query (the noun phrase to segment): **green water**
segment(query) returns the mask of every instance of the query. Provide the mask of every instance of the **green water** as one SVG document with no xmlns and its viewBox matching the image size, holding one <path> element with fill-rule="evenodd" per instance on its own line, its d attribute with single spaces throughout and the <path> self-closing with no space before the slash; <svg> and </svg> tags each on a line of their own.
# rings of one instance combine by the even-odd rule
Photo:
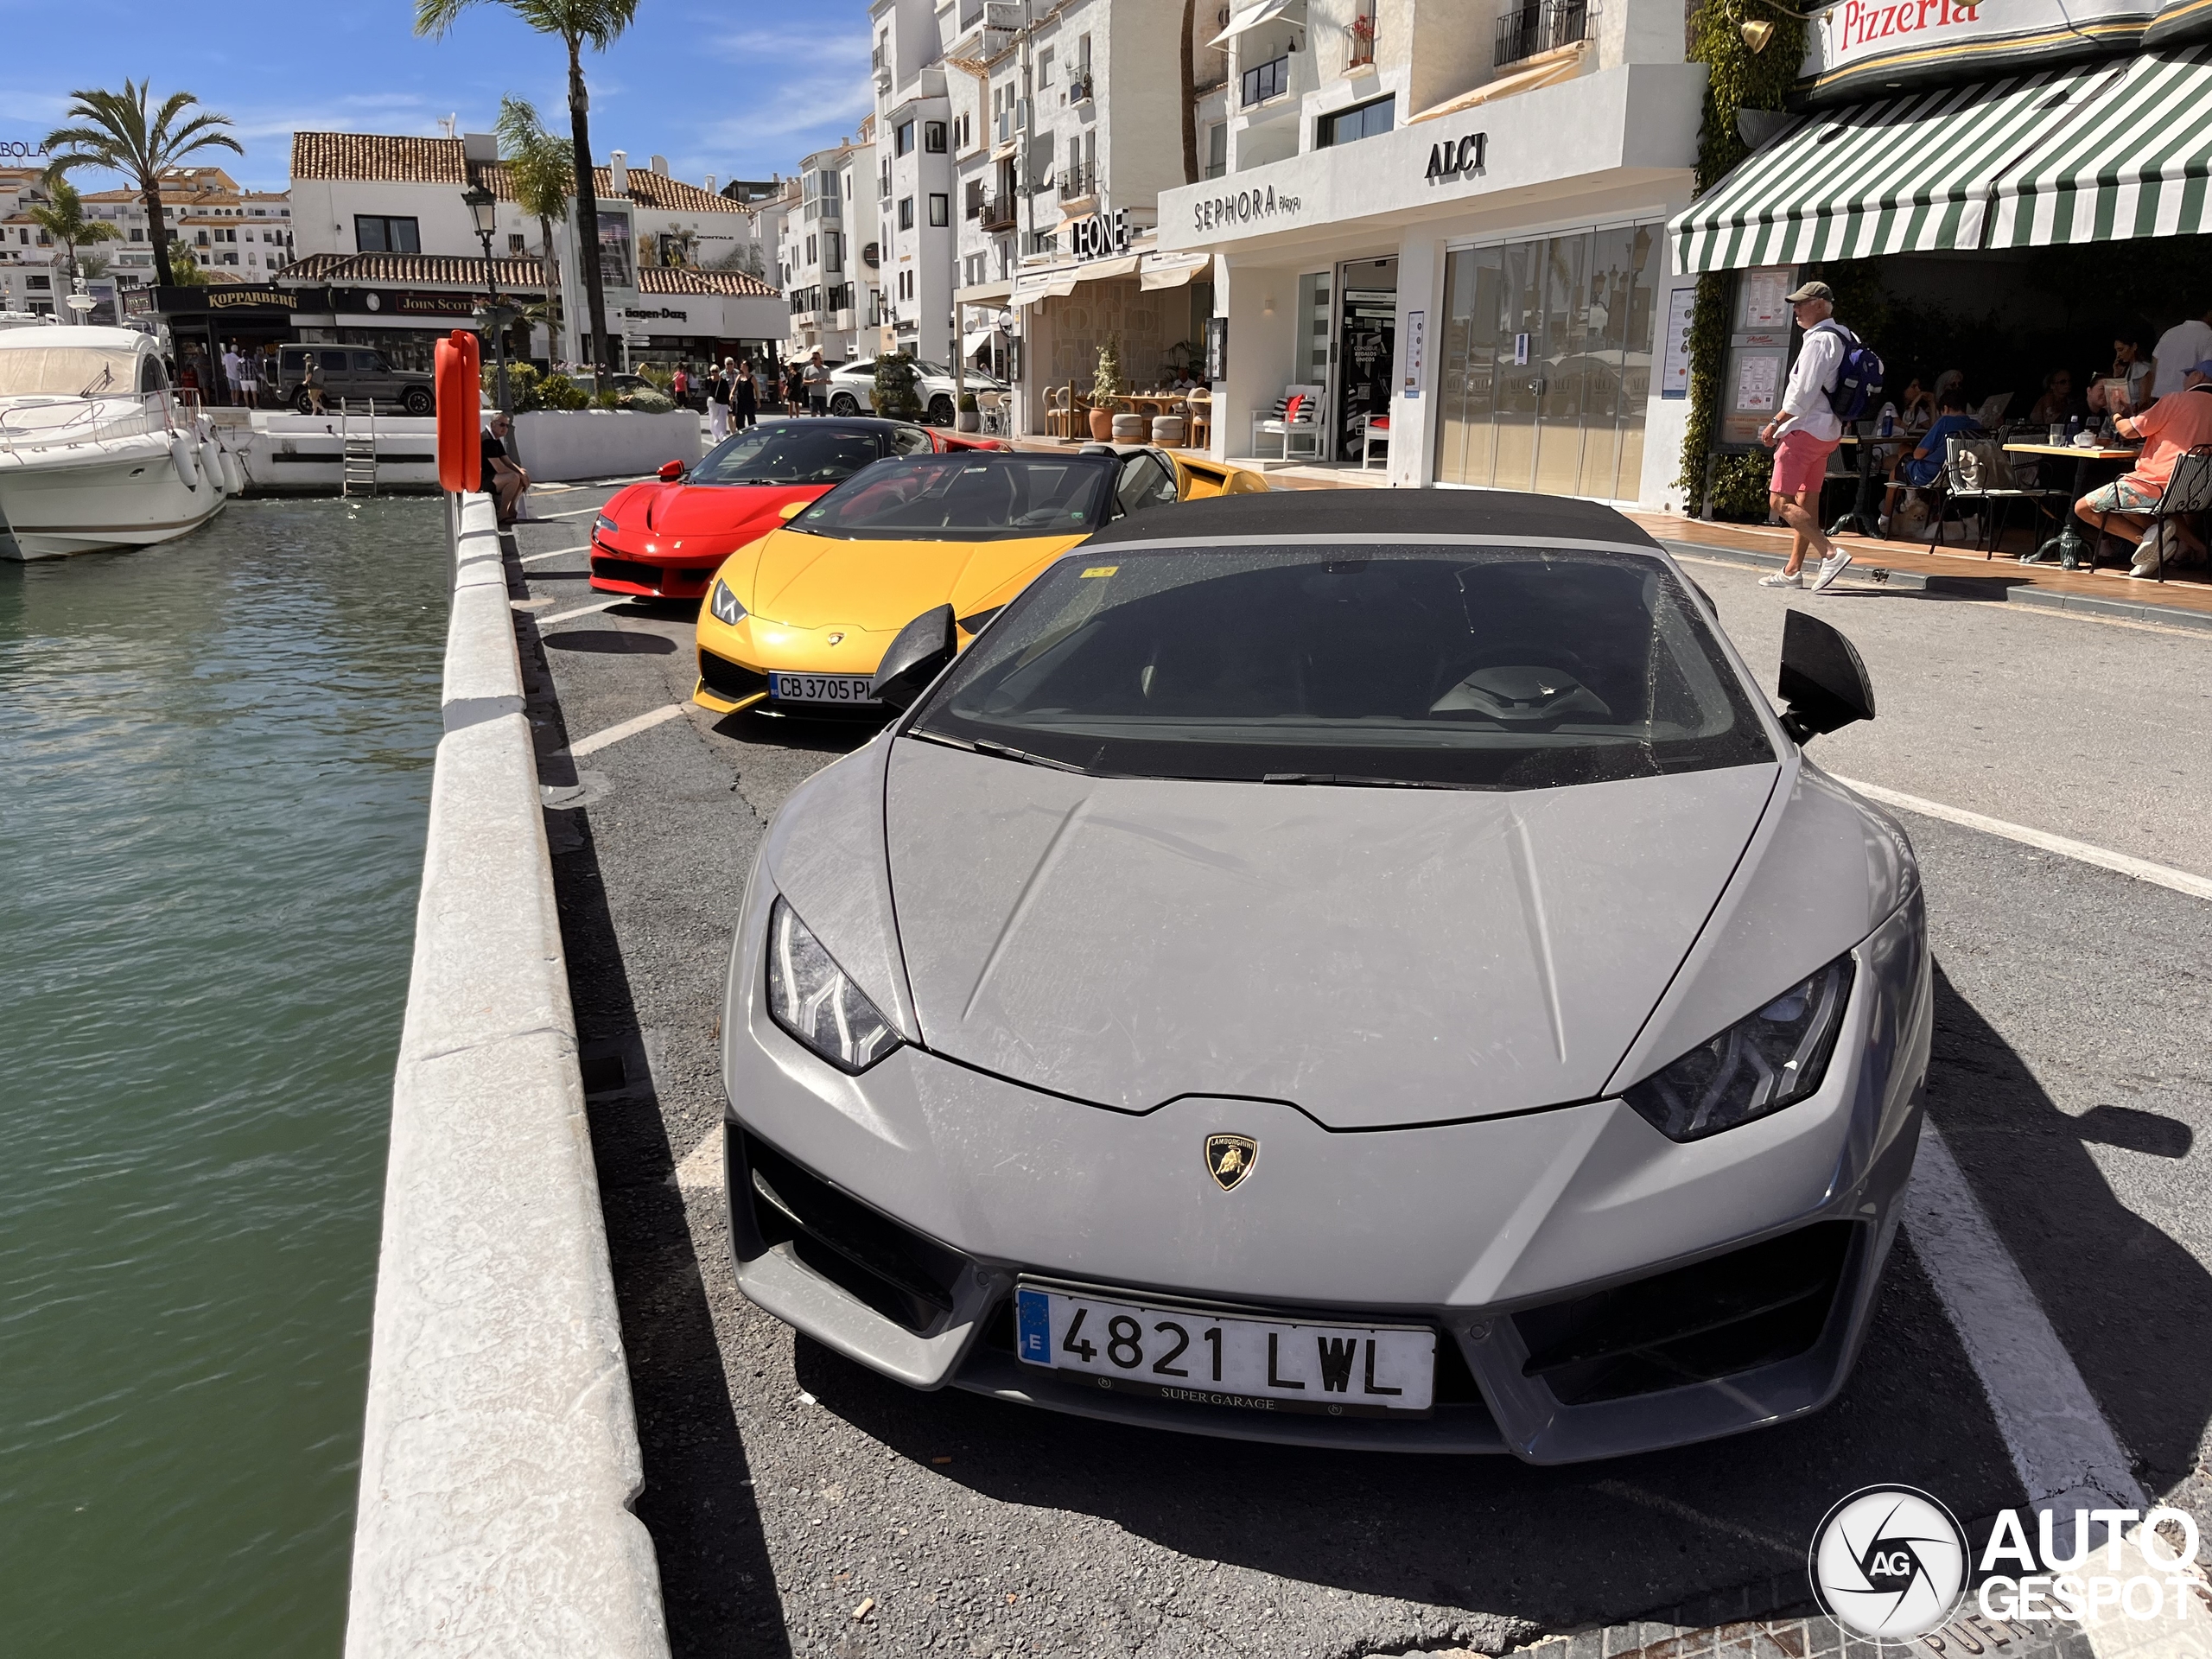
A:
<svg viewBox="0 0 2212 1659">
<path fill-rule="evenodd" d="M 447 587 L 437 502 L 234 502 L 208 529 L 163 548 L 0 568 L 0 1655 L 335 1655 L 342 1635 L 392 1062 L 404 1007 L 437 711 Z"/>
</svg>

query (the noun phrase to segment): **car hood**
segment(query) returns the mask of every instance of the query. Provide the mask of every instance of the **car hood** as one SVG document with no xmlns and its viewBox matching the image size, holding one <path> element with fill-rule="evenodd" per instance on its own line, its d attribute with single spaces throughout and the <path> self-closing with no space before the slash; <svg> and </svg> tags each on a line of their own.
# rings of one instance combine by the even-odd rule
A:
<svg viewBox="0 0 2212 1659">
<path fill-rule="evenodd" d="M 1285 1101 L 1332 1128 L 1357 1129 L 1497 1116 L 1597 1097 L 1673 979 L 1739 863 L 1775 789 L 1777 764 L 1511 793 L 1091 779 L 903 739 L 893 744 L 886 779 L 886 849 L 897 929 L 920 1033 L 932 1051 L 1021 1083 L 1134 1112 L 1192 1093 Z"/>
<path fill-rule="evenodd" d="M 830 485 L 704 486 L 672 484 L 640 487 L 633 499 L 621 503 L 616 520 L 626 530 L 634 528 L 661 537 L 756 537 L 779 523 L 778 511 L 790 502 L 810 502 L 826 493 Z"/>
<path fill-rule="evenodd" d="M 874 632 L 894 630 L 933 607 L 950 601 L 960 616 L 988 601 L 1009 597 L 997 590 L 1028 576 L 1084 538 L 1076 535 L 995 542 L 858 541 L 779 530 L 762 539 L 753 556 L 749 597 L 740 589 L 740 598 L 753 613 L 798 629 L 842 626 Z"/>
</svg>

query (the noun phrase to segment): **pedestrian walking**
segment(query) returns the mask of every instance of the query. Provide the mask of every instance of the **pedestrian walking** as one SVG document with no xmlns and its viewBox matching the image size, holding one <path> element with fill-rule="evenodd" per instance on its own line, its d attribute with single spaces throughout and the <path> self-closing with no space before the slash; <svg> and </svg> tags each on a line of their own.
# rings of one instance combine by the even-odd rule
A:
<svg viewBox="0 0 2212 1659">
<path fill-rule="evenodd" d="M 821 351 L 817 348 L 811 353 L 802 376 L 809 413 L 817 417 L 827 416 L 832 371 L 823 359 Z"/>
<path fill-rule="evenodd" d="M 739 361 L 734 384 L 732 412 L 736 429 L 756 427 L 759 400 L 753 365 L 749 358 Z"/>
<path fill-rule="evenodd" d="M 1855 334 L 1834 319 L 1834 293 L 1827 283 L 1807 282 L 1786 296 L 1805 339 L 1788 381 L 1780 412 L 1760 430 L 1760 442 L 1776 452 L 1769 493 L 1772 508 L 1793 533 L 1792 547 L 1784 570 L 1762 579 L 1762 586 L 1801 589 L 1805 584 L 1801 572 L 1809 553 L 1818 555 L 1813 591 L 1827 589 L 1851 563 L 1850 556 L 1830 542 L 1817 519 L 1821 490 L 1829 458 L 1840 444 L 1843 424 L 1831 404 L 1847 354 L 1859 346 Z"/>
<path fill-rule="evenodd" d="M 309 353 L 303 357 L 303 378 L 302 389 L 308 402 L 308 413 L 317 415 L 324 413 L 325 385 L 316 356 Z"/>
<path fill-rule="evenodd" d="M 250 351 L 241 356 L 236 385 L 242 404 L 248 409 L 257 409 L 260 372 L 260 361 L 257 354 Z"/>
<path fill-rule="evenodd" d="M 731 360 L 726 358 L 708 386 L 710 441 L 718 443 L 728 437 L 730 429 Z"/>
<path fill-rule="evenodd" d="M 785 365 L 783 378 L 782 396 L 787 412 L 795 416 L 804 413 L 804 395 L 803 383 L 803 365 L 795 360 Z"/>
<path fill-rule="evenodd" d="M 687 361 L 679 360 L 671 378 L 671 397 L 679 407 L 687 407 L 690 389 L 690 378 Z"/>
</svg>

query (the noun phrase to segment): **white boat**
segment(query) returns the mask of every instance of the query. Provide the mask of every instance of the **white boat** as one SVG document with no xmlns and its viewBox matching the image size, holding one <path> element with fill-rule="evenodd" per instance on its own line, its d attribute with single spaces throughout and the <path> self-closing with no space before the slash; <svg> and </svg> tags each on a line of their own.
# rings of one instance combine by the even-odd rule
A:
<svg viewBox="0 0 2212 1659">
<path fill-rule="evenodd" d="M 208 417 L 187 408 L 169 387 L 157 343 L 150 336 L 128 328 L 49 324 L 0 329 L 0 556 L 29 561 L 103 549 L 149 545 L 187 534 L 207 522 L 244 483 L 244 470 Z"/>
</svg>

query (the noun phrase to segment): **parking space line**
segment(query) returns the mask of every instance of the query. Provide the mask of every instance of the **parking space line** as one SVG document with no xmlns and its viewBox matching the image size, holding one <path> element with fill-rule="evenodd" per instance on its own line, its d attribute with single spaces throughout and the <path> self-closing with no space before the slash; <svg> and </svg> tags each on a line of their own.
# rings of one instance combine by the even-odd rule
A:
<svg viewBox="0 0 2212 1659">
<path fill-rule="evenodd" d="M 1976 830 L 2167 887 L 2201 899 L 2212 900 L 2212 880 L 2208 878 L 2065 837 L 1839 776 L 1835 780 L 1883 804 Z"/>
<path fill-rule="evenodd" d="M 548 513 L 533 513 L 530 518 L 522 522 L 538 522 L 595 514 L 601 510 L 597 507 L 588 507 L 582 509 Z"/>
<path fill-rule="evenodd" d="M 564 556 L 586 550 L 582 543 L 577 546 L 521 556 L 518 562 L 524 566 L 554 558 Z"/>
<path fill-rule="evenodd" d="M 580 759 L 662 723 L 680 715 L 685 705 L 672 703 L 652 709 L 591 734 L 571 744 L 566 753 L 571 759 Z"/>
<path fill-rule="evenodd" d="M 626 601 L 626 596 L 610 599 L 565 611 L 539 619 L 540 628 L 559 622 L 607 610 Z"/>
<path fill-rule="evenodd" d="M 1915 1253 L 1927 1272 L 1988 1399 L 2011 1459 L 2033 1509 L 2051 1510 L 2070 1532 L 2073 1509 L 2144 1508 L 2146 1501 L 2115 1434 L 2011 1254 L 1995 1231 L 1933 1121 L 1925 1121 L 1904 1212 Z"/>
</svg>

